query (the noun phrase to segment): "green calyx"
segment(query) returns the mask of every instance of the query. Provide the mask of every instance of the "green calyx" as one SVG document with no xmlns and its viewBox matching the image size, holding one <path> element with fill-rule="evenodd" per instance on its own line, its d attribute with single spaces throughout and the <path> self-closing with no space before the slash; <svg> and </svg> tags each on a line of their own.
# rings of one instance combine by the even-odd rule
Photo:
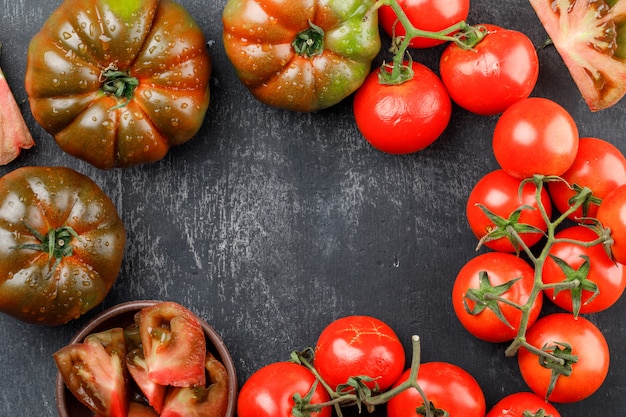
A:
<svg viewBox="0 0 626 417">
<path fill-rule="evenodd" d="M 309 21 L 309 28 L 299 33 L 292 43 L 292 45 L 298 55 L 308 58 L 321 54 L 324 49 L 324 30 L 318 26 Z"/>
<path fill-rule="evenodd" d="M 504 315 L 500 307 L 500 301 L 503 301 L 502 296 L 511 289 L 511 288 L 521 277 L 516 278 L 500 285 L 494 286 L 491 283 L 488 274 L 484 271 L 479 272 L 479 288 L 468 290 L 463 301 L 464 307 L 467 313 L 473 315 L 479 314 L 486 309 L 490 310 L 506 325 L 514 330 L 514 326 L 510 324 Z M 468 301 L 474 304 L 471 308 Z"/>
<path fill-rule="evenodd" d="M 139 82 L 137 78 L 131 76 L 126 72 L 118 70 L 113 64 L 102 71 L 100 78 L 103 82 L 102 91 L 108 94 L 115 96 L 116 98 L 125 99 L 125 101 L 119 105 L 113 108 L 123 107 L 130 101 Z"/>
</svg>

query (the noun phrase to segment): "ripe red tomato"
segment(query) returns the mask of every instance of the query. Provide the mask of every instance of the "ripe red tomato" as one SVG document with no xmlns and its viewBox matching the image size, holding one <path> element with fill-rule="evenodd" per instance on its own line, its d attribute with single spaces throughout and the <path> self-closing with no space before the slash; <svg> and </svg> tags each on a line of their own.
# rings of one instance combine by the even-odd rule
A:
<svg viewBox="0 0 626 417">
<path fill-rule="evenodd" d="M 598 390 L 604 381 L 608 372 L 610 359 L 608 345 L 601 331 L 590 321 L 582 317 L 574 318 L 572 314 L 566 313 L 554 313 L 541 318 L 527 331 L 526 338 L 528 343 L 540 349 L 546 345 L 552 350 L 556 344 L 562 349 L 569 345 L 571 349 L 571 354 L 577 356 L 577 361 L 571 365 L 571 374 L 567 376 L 559 376 L 551 394 L 547 393 L 551 378 L 552 371 L 542 365 L 538 359 L 537 355 L 522 347 L 518 352 L 518 362 L 522 377 L 532 391 L 550 401 L 561 403 L 577 402 L 586 398 Z"/>
<path fill-rule="evenodd" d="M 238 394 L 237 403 L 237 417 L 293 417 L 292 410 L 295 404 L 293 397 L 294 393 L 299 393 L 303 398 L 317 381 L 316 377 L 305 367 L 292 362 L 277 362 L 265 366 L 254 372 L 244 384 Z M 318 384 L 311 399 L 311 404 L 319 404 L 329 401 L 329 396 L 321 384 Z M 319 412 L 312 412 L 310 417 L 331 417 L 331 407 L 325 407 Z"/>
<path fill-rule="evenodd" d="M 600 244 L 589 247 L 584 247 L 570 241 L 590 242 L 598 238 L 597 232 L 585 226 L 573 226 L 562 230 L 555 235 L 556 239 L 567 239 L 569 240 L 556 243 L 550 248 L 550 254 L 562 260 L 572 268 L 572 272 L 577 271 L 571 278 L 581 280 L 584 284 L 583 289 L 577 289 L 580 293 L 574 299 L 578 299 L 580 314 L 593 313 L 604 310 L 616 303 L 623 293 L 626 286 L 626 269 L 622 264 L 613 262 Z M 553 258 L 547 257 L 542 272 L 542 279 L 545 284 L 557 283 L 566 280 L 566 275 Z M 545 290 L 546 296 L 558 306 L 568 311 L 573 312 L 573 291 L 564 290 L 554 294 L 554 290 L 550 288 Z M 599 292 L 594 296 L 595 288 L 584 288 L 591 283 L 595 284 Z"/>
<path fill-rule="evenodd" d="M 376 384 L 380 390 L 385 390 L 393 384 L 404 370 L 406 355 L 402 344 L 391 327 L 382 321 L 373 317 L 356 315 L 343 317 L 332 322 L 321 332 L 316 345 L 314 364 L 317 370 L 324 380 L 334 389 L 340 384 L 346 383 L 350 377 L 367 376 L 376 380 L 365 383 L 372 389 Z"/>
<path fill-rule="evenodd" d="M 518 392 L 506 396 L 496 403 L 487 414 L 486 417 L 523 417 L 542 416 L 561 417 L 561 415 L 555 407 L 544 399 L 536 394 L 531 392 Z M 544 410 L 544 414 L 539 414 L 540 410 Z"/>
<path fill-rule="evenodd" d="M 453 43 L 449 44 L 443 52 L 440 61 L 440 75 L 453 101 L 466 110 L 481 115 L 490 115 L 501 113 L 512 104 L 529 96 L 533 90 L 538 78 L 539 68 L 537 53 L 531 40 L 522 32 L 504 29 L 493 25 L 483 25 L 489 33 L 470 50 L 464 49 Z"/>
<path fill-rule="evenodd" d="M 512 213 L 522 206 L 528 206 L 521 210 L 517 223 L 530 225 L 543 231 L 547 229 L 546 223 L 539 210 L 535 196 L 536 186 L 530 182 L 525 184 L 520 195 L 519 190 L 522 180 L 511 176 L 501 169 L 497 169 L 483 176 L 475 185 L 468 198 L 466 206 L 466 214 L 471 230 L 478 239 L 482 239 L 496 227 L 493 221 L 484 213 L 479 204 L 484 206 L 497 215 L 505 219 L 509 219 Z M 491 235 L 497 239 L 485 240 L 484 245 L 494 250 L 502 252 L 513 252 L 517 249 L 506 235 L 499 235 Z M 538 232 L 518 230 L 518 234 L 528 247 L 533 246 L 542 238 L 543 234 Z M 541 201 L 549 217 L 552 212 L 552 207 L 547 190 L 542 189 Z"/>
<path fill-rule="evenodd" d="M 522 315 L 521 310 L 508 304 L 484 298 L 484 294 L 497 295 L 519 305 L 524 305 L 529 300 L 534 284 L 534 268 L 521 258 L 510 253 L 488 252 L 473 258 L 463 266 L 457 275 L 453 286 L 452 295 L 453 308 L 460 322 L 469 333 L 482 340 L 498 343 L 512 340 L 517 334 Z M 541 310 L 543 303 L 543 299 L 540 293 L 531 307 L 528 320 L 529 325 L 535 322 Z M 476 308 L 477 303 L 469 293 L 475 294 L 482 301 L 486 301 L 489 305 L 477 314 L 470 313 Z M 492 287 L 486 288 L 481 285 L 485 273 Z M 509 289 L 497 287 L 516 279 Z M 507 323 L 503 322 L 496 312 L 500 313 Z M 480 290 L 483 294 L 476 294 Z"/>
<path fill-rule="evenodd" d="M 596 138 L 580 138 L 578 152 L 571 167 L 561 176 L 566 182 L 557 181 L 548 183 L 548 190 L 556 208 L 562 213 L 570 209 L 570 200 L 577 193 L 570 186 L 586 187 L 591 189 L 593 197 L 603 200 L 609 193 L 620 185 L 626 184 L 626 159 L 620 150 L 612 144 L 604 140 Z M 586 203 L 568 217 L 572 220 L 579 221 L 584 217 L 595 218 L 598 208 L 598 204 Z"/>
<path fill-rule="evenodd" d="M 605 227 L 610 229 L 612 241 L 611 250 L 612 256 L 615 261 L 626 265 L 626 216 L 622 213 L 626 213 L 626 185 L 621 185 L 608 194 L 606 198 L 601 203 L 596 216 L 597 220 Z"/>
<path fill-rule="evenodd" d="M 418 29 L 426 31 L 436 32 L 444 30 L 453 25 L 462 21 L 466 20 L 469 12 L 470 0 L 398 0 L 398 4 L 402 9 L 413 26 Z M 379 20 L 382 27 L 389 36 L 405 36 L 406 31 L 403 25 L 397 21 L 397 17 L 391 6 L 382 6 L 379 10 Z M 415 37 L 410 42 L 409 46 L 413 48 L 425 48 L 440 45 L 446 41 L 421 37 Z"/>
<path fill-rule="evenodd" d="M 357 126 L 367 141 L 376 149 L 391 154 L 407 154 L 417 152 L 434 142 L 445 130 L 450 120 L 452 108 L 450 99 L 441 80 L 427 67 L 414 61 L 411 67 L 415 75 L 410 80 L 398 85 L 381 85 L 378 77 L 381 67 L 371 73 L 354 96 L 353 109 Z"/>
<path fill-rule="evenodd" d="M 536 97 L 530 97 L 516 102 L 503 112 L 496 124 L 493 137 L 493 152 L 498 163 L 509 174 L 518 178 L 529 178 L 535 174 L 560 176 L 569 169 L 573 163 L 578 149 L 579 138 L 578 129 L 573 118 L 567 110 L 557 103 L 549 99 Z"/>
<path fill-rule="evenodd" d="M 481 387 L 471 374 L 454 364 L 443 362 L 427 362 L 420 365 L 417 379 L 418 383 L 425 393 L 428 401 L 432 403 L 436 409 L 448 411 L 449 417 L 484 417 L 486 410 L 485 398 Z M 412 417 L 425 415 L 416 413 L 417 408 L 423 405 L 423 399 L 415 388 L 410 388 L 391 398 L 387 403 L 387 417 Z M 395 387 L 408 379 L 410 370 L 406 369 L 394 385 Z"/>
</svg>

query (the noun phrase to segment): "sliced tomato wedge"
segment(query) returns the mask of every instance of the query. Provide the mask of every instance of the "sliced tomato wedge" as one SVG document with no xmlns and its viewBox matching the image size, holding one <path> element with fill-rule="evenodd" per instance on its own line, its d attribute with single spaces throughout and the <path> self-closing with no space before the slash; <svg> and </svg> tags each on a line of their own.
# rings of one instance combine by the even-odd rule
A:
<svg viewBox="0 0 626 417">
<path fill-rule="evenodd" d="M 139 348 L 130 351 L 126 356 L 126 365 L 130 375 L 146 398 L 151 407 L 158 413 L 162 412 L 167 387 L 156 383 L 149 378 L 148 374 L 148 370 L 144 356 L 143 349 Z"/>
<path fill-rule="evenodd" d="M 68 345 L 55 352 L 53 356 L 62 377 L 66 385 L 76 398 L 99 417 L 126 417 L 128 413 L 128 382 L 124 360 L 126 353 L 124 338 L 124 332 L 122 328 L 115 328 L 87 336 L 82 343 Z"/>
<path fill-rule="evenodd" d="M 159 414 L 155 410 L 148 406 L 135 402 L 130 402 L 129 406 L 128 417 L 159 417 Z"/>
<path fill-rule="evenodd" d="M 196 385 L 204 386 L 206 381 L 205 371 L 206 341 L 203 329 L 199 319 L 189 310 L 180 304 L 173 302 L 162 302 L 153 306 L 142 309 L 137 315 L 135 320 L 138 325 L 148 376 L 154 383 L 167 386 L 186 387 Z"/>
<path fill-rule="evenodd" d="M 626 55 L 620 56 L 618 37 L 622 25 L 626 24 L 626 0 L 593 0 L 583 1 L 561 0 L 529 0 L 532 6 L 555 47 L 561 56 L 581 94 L 591 110 L 596 111 L 610 107 L 619 101 L 626 93 Z"/>
<path fill-rule="evenodd" d="M 216 417 L 225 417 L 228 404 L 228 389 L 229 379 L 228 374 L 223 364 L 219 361 L 209 352 L 207 351 L 205 365 L 208 376 L 208 385 L 171 388 L 168 392 L 164 408 L 160 416 L 163 417 L 203 417 L 207 416 Z"/>
</svg>

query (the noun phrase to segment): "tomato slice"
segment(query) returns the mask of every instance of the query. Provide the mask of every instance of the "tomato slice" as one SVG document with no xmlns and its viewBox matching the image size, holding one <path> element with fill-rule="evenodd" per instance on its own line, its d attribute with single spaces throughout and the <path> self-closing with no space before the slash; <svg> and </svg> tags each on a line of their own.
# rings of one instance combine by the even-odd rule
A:
<svg viewBox="0 0 626 417">
<path fill-rule="evenodd" d="M 99 333 L 95 333 L 86 337 L 83 343 L 68 345 L 62 348 L 53 355 L 55 361 L 63 379 L 68 388 L 79 401 L 100 417 L 126 417 L 128 413 L 128 388 L 125 368 L 123 363 L 126 350 L 124 339 L 124 332 L 122 328 L 114 328 Z"/>
<path fill-rule="evenodd" d="M 128 371 L 140 390 L 144 395 L 150 405 L 156 412 L 161 413 L 165 398 L 167 387 L 156 383 L 149 378 L 148 371 L 143 351 L 140 347 L 129 352 L 125 358 Z"/>
<path fill-rule="evenodd" d="M 199 417 L 203 416 L 220 417 L 225 416 L 228 404 L 228 388 L 229 378 L 226 370 L 223 364 L 214 357 L 211 353 L 207 351 L 205 365 L 208 376 L 208 386 L 201 385 L 188 387 L 181 387 L 173 388 L 169 390 L 163 410 L 160 414 L 161 417 L 175 417 L 186 416 L 191 417 L 195 416 Z"/>
<path fill-rule="evenodd" d="M 205 373 L 206 341 L 202 327 L 199 320 L 190 310 L 175 302 L 163 302 L 153 306 L 142 309 L 135 318 L 138 324 L 146 364 L 149 378 L 154 382 L 161 385 L 181 386 L 204 385 L 206 381 Z"/>
<path fill-rule="evenodd" d="M 626 59 L 620 55 L 618 35 L 622 24 L 626 21 L 626 1 L 613 1 L 612 7 L 606 1 L 529 0 L 554 45 L 561 56 L 581 94 L 591 110 L 596 111 L 610 107 L 620 100 L 626 92 Z"/>
</svg>

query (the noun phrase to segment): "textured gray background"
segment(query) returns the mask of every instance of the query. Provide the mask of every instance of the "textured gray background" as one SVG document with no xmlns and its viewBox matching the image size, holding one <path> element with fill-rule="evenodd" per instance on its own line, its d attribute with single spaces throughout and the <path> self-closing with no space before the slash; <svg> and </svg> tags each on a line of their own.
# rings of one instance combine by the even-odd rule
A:
<svg viewBox="0 0 626 417">
<path fill-rule="evenodd" d="M 28 42 L 61 1 L 39 0 L 0 0 L 0 42 L 4 44 L 0 63 L 38 145 L 7 167 L 0 167 L 0 175 L 22 165 L 67 165 L 93 178 L 114 200 L 128 229 L 128 244 L 120 277 L 103 304 L 84 317 L 61 327 L 50 328 L 27 325 L 0 315 L 0 417 L 56 417 L 54 386 L 56 370 L 51 357 L 94 314 L 117 303 L 138 299 L 169 299 L 185 304 L 215 327 L 231 350 L 241 384 L 257 368 L 274 361 L 287 359 L 290 351 L 314 345 L 319 332 L 331 320 L 349 314 L 371 314 L 391 324 L 409 349 L 411 334 L 421 335 L 424 361 L 440 360 L 455 363 L 472 372 L 484 389 L 489 407 L 507 393 L 527 389 L 518 373 L 516 360 L 503 357 L 505 345 L 492 345 L 469 337 L 455 318 L 450 301 L 451 284 L 458 270 L 474 253 L 475 241 L 465 221 L 464 203 L 475 181 L 497 167 L 489 146 L 496 117 L 478 117 L 455 107 L 451 123 L 442 137 L 428 149 L 411 156 L 389 156 L 373 150 L 361 137 L 352 118 L 351 97 L 333 108 L 314 114 L 298 114 L 270 108 L 254 100 L 238 81 L 222 48 L 220 19 L 225 0 L 181 0 L 205 31 L 213 59 L 212 101 L 203 127 L 195 139 L 172 151 L 160 162 L 130 169 L 101 171 L 63 153 L 31 116 L 23 86 Z M 581 99 L 557 53 L 551 48 L 540 51 L 540 78 L 533 95 L 555 99 L 573 114 L 582 135 L 602 137 L 626 152 L 624 101 L 611 109 L 592 114 Z M 612 350 L 612 365 L 606 384 L 591 398 L 579 404 L 558 406 L 564 417 L 626 416 L 626 336 L 624 332 L 625 301 L 610 310 L 590 317 L 605 333 Z M 527 0 L 472 0 L 469 23 L 491 23 L 524 31 L 538 47 L 547 38 Z M 413 57 L 435 70 L 441 48 L 413 52 Z M 385 415 L 382 407 L 375 415 Z"/>
</svg>

